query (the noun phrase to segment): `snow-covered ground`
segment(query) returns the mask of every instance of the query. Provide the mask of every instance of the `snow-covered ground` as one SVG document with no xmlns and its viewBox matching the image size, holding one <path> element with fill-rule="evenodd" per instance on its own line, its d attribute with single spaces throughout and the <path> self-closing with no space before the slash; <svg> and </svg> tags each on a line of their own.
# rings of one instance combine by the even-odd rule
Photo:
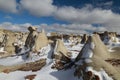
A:
<svg viewBox="0 0 120 80">
<path fill-rule="evenodd" d="M 40 54 L 38 59 L 43 58 L 47 58 L 47 64 L 40 70 L 36 72 L 28 71 L 17 71 L 11 72 L 7 74 L 8 73 L 0 73 L 0 80 L 25 80 L 25 79 L 24 77 L 28 75 L 36 74 L 36 76 L 34 80 L 82 80 L 80 79 L 79 79 L 73 75 L 75 70 L 74 68 L 67 70 L 66 71 L 62 70 L 59 71 L 51 68 L 51 67 L 53 64 L 51 59 L 50 58 L 52 52 L 51 48 L 52 49 L 48 44 L 48 46 L 43 48 L 40 50 L 42 52 L 41 56 Z M 23 63 L 30 62 L 36 60 L 36 56 L 35 55 L 31 55 L 32 57 L 32 58 L 26 61 L 22 59 L 22 56 L 7 57 L 7 58 L 0 59 L 0 65 L 7 65 L 5 66 L 10 65 Z M 75 47 L 74 45 L 73 49 L 71 48 L 72 50 L 76 48 Z M 77 47 L 77 46 L 80 47 L 80 45 L 79 45 L 75 46 Z M 49 56 L 48 54 L 49 52 Z"/>
<path fill-rule="evenodd" d="M 33 53 L 32 52 L 29 59 L 24 59 L 23 56 L 17 56 L 16 54 L 16 56 L 4 58 L 0 59 L 0 65 L 4 65 L 6 66 L 10 65 L 21 64 L 31 62 L 33 62 L 42 58 L 47 58 L 47 64 L 40 70 L 35 72 L 29 71 L 16 71 L 8 73 L 0 73 L 0 80 L 25 80 L 25 76 L 30 75 L 36 74 L 36 78 L 35 76 L 34 80 L 84 80 L 81 78 L 74 77 L 75 68 L 71 67 L 73 68 L 66 70 L 61 70 L 59 71 L 51 68 L 51 67 L 53 64 L 53 60 L 51 58 L 52 52 L 55 50 L 49 45 L 45 47 L 44 47 L 40 50 L 40 54 L 38 55 L 37 55 Z M 76 45 L 72 45 L 72 43 L 64 43 L 64 44 L 67 48 L 72 54 L 72 59 L 75 59 L 81 50 L 84 45 L 85 44 L 80 44 L 80 43 Z M 99 76 L 100 76 L 100 80 L 113 80 L 112 78 L 108 76 L 106 72 L 103 70 L 102 70 L 98 72 L 92 69 L 92 67 L 89 67 L 85 70 L 90 71 L 91 71 L 95 74 Z M 88 44 L 88 48 L 92 48 L 85 50 L 86 54 L 85 54 L 81 57 L 86 57 L 85 62 L 88 63 L 92 62 L 93 61 L 89 58 L 91 58 L 93 54 L 91 51 L 91 50 L 92 49 L 93 49 L 94 49 L 94 43 L 91 43 L 90 47 Z M 112 43 L 112 42 L 107 46 L 111 48 L 115 46 L 112 45 L 119 46 L 120 46 L 120 43 Z M 1 49 L 0 51 L 2 52 L 3 50 Z"/>
<path fill-rule="evenodd" d="M 71 58 L 74 59 L 75 59 L 81 50 L 84 45 L 85 44 L 80 44 L 80 43 L 76 45 L 70 46 L 72 45 L 71 41 L 70 43 L 64 43 L 64 44 L 67 48 L 72 54 Z"/>
<path fill-rule="evenodd" d="M 45 67 L 40 70 L 36 72 L 28 71 L 16 71 L 8 73 L 9 74 L 4 73 L 0 73 L 0 80 L 25 80 L 25 78 L 24 77 L 28 75 L 36 74 L 36 76 L 34 80 L 82 80 L 77 78 L 78 77 L 74 77 L 74 75 L 73 75 L 75 70 L 74 69 L 74 68 L 64 71 L 64 70 L 59 71 L 52 69 L 51 70 L 51 66 L 52 64 L 48 65 L 45 66 Z"/>
<path fill-rule="evenodd" d="M 30 53 L 30 57 L 27 59 L 25 59 L 26 54 L 22 55 L 18 55 L 10 57 L 2 58 L 0 60 L 0 65 L 5 65 L 6 66 L 13 65 L 26 63 L 31 62 L 33 62 L 43 58 L 47 58 L 47 56 L 49 60 L 49 58 L 48 53 L 50 56 L 51 52 L 51 46 L 49 45 L 45 47 L 44 47 L 38 52 L 42 53 L 38 55 L 39 54 L 34 53 Z"/>
<path fill-rule="evenodd" d="M 120 47 L 120 42 L 113 42 L 109 41 L 109 44 L 107 46 L 109 52 L 114 52 L 114 50 L 111 50 L 116 47 Z"/>
</svg>

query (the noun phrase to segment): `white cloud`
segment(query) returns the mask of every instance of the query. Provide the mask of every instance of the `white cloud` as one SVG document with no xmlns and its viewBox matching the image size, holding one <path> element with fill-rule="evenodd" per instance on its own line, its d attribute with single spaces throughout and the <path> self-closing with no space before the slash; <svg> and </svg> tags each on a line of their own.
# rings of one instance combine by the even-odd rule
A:
<svg viewBox="0 0 120 80">
<path fill-rule="evenodd" d="M 57 12 L 56 10 L 54 17 L 55 15 L 56 19 L 58 19 L 69 22 L 73 24 L 73 23 L 77 24 L 75 23 L 80 24 L 101 24 L 102 26 L 101 30 L 105 28 L 106 29 L 110 31 L 115 31 L 120 32 L 119 30 L 120 28 L 120 21 L 119 23 L 120 19 L 120 14 L 113 13 L 111 10 L 107 10 L 98 8 L 93 8 L 90 6 L 91 7 L 86 6 L 88 7 L 84 7 L 80 9 L 72 7 L 69 7 L 65 6 L 67 7 L 58 8 Z M 87 27 L 86 25 L 85 27 Z"/>
<path fill-rule="evenodd" d="M 72 24 L 81 24 L 80 26 L 86 27 L 86 28 L 91 26 L 87 26 L 89 25 L 96 24 L 100 24 L 103 26 L 98 30 L 103 30 L 104 28 L 108 28 L 108 30 L 112 31 L 112 30 L 114 31 L 119 28 L 120 22 L 119 24 L 120 19 L 120 15 L 112 12 L 109 8 L 109 10 L 97 8 L 93 8 L 92 5 L 87 4 L 85 7 L 81 8 L 76 8 L 68 6 L 60 7 L 58 7 L 52 4 L 53 2 L 53 0 L 33 0 L 35 1 L 31 0 L 21 0 L 21 5 L 24 9 L 29 11 L 32 15 L 39 16 L 52 16 L 56 18 L 57 19 L 61 20 L 66 21 Z M 109 2 L 104 3 L 104 5 L 109 5 L 109 6 L 113 4 L 113 2 L 111 1 Z M 77 28 L 75 26 L 77 25 L 71 25 L 75 27 L 73 28 Z M 71 26 L 67 27 L 67 28 L 71 28 L 69 27 Z M 80 27 L 78 26 L 77 26 L 78 28 Z M 116 28 L 111 28 L 114 27 Z M 93 29 L 95 29 L 94 27 Z M 33 5 L 34 4 L 36 5 Z"/>
<path fill-rule="evenodd" d="M 0 28 L 14 31 L 24 31 L 22 32 L 27 31 L 27 27 L 31 25 L 32 24 L 27 23 L 23 24 L 13 24 L 9 22 L 5 22 L 0 24 Z"/>
<path fill-rule="evenodd" d="M 52 15 L 52 14 L 56 9 L 56 8 L 53 4 L 52 6 L 53 1 L 51 0 L 21 0 L 20 2 L 23 9 L 24 9 L 30 12 L 30 14 L 37 16 L 48 16 Z"/>
<path fill-rule="evenodd" d="M 26 29 L 30 26 L 34 26 L 38 27 L 38 31 L 43 30 L 41 29 L 45 29 L 45 31 L 50 32 L 55 32 L 70 33 L 75 33 L 80 34 L 92 32 L 97 31 L 95 32 L 99 31 L 97 32 L 102 31 L 106 31 L 106 30 L 110 31 L 114 31 L 120 33 L 120 27 L 116 27 L 102 26 L 96 27 L 90 24 L 75 24 L 77 23 L 69 24 L 56 24 L 58 23 L 49 25 L 46 24 L 34 25 L 33 25 L 29 23 L 21 24 L 13 24 L 9 22 L 5 22 L 0 24 L 0 28 L 11 30 L 16 31 L 26 31 L 24 32 L 29 31 Z"/>
<path fill-rule="evenodd" d="M 42 30 L 43 29 L 44 29 L 48 32 L 56 32 L 69 33 L 87 33 L 87 31 L 85 30 L 91 30 L 88 28 L 83 29 L 85 28 L 83 28 L 78 24 L 79 27 L 78 30 L 76 26 L 74 29 L 74 25 L 78 25 L 76 24 L 68 24 L 70 25 L 62 24 L 54 24 L 50 25 L 44 24 L 37 25 L 33 25 L 29 23 L 21 24 L 13 24 L 9 22 L 5 22 L 0 24 L 0 28 L 1 28 L 9 30 L 18 31 L 29 31 L 26 29 L 30 26 L 34 26 L 38 27 L 38 31 Z"/>
<path fill-rule="evenodd" d="M 33 25 L 29 23 L 21 24 L 13 24 L 9 22 L 5 22 L 1 24 L 0 25 L 1 27 L 0 28 L 2 28 L 15 31 L 29 31 L 26 29 L 30 26 L 36 26 L 38 29 L 38 31 L 42 31 L 40 30 L 45 29 L 45 31 L 50 32 L 55 32 L 70 33 L 75 33 L 79 34 L 82 33 L 80 34 L 87 33 L 96 31 L 100 31 L 103 30 L 101 31 L 105 30 L 103 31 L 107 30 L 103 27 L 99 27 L 97 28 L 89 24 L 56 24 L 58 23 L 49 25 L 46 24 L 34 25 Z"/>
<path fill-rule="evenodd" d="M 5 12 L 16 13 L 18 12 L 17 7 L 18 4 L 17 4 L 16 0 L 0 0 L 0 10 Z"/>
<path fill-rule="evenodd" d="M 71 6 L 58 7 L 54 5 L 53 4 L 53 0 L 21 0 L 19 6 L 20 10 L 21 8 L 28 11 L 29 11 L 30 14 L 36 16 L 42 17 L 43 16 L 52 16 L 57 19 L 69 22 L 70 24 L 67 25 L 67 24 L 62 25 L 56 24 L 49 25 L 45 24 L 39 25 L 35 25 L 38 26 L 40 29 L 40 27 L 44 27 L 48 30 L 57 31 L 64 31 L 62 30 L 69 32 L 74 32 L 78 33 L 84 31 L 82 32 L 91 31 L 99 31 L 104 30 L 115 31 L 120 32 L 119 29 L 120 31 L 120 14 L 117 14 L 113 12 L 109 9 L 108 10 L 104 9 L 97 8 L 93 8 L 91 4 L 90 6 L 89 4 L 82 8 L 75 8 Z M 9 12 L 15 13 L 19 10 L 15 8 L 19 5 L 16 2 L 16 0 L 0 0 L 0 10 L 3 10 Z M 18 27 L 21 26 L 32 25 L 28 23 L 27 24 L 23 24 L 19 25 L 16 24 L 14 25 Z M 104 5 L 112 5 L 113 3 L 111 0 L 110 2 L 104 3 Z M 103 26 L 96 27 L 92 26 L 92 24 L 100 24 Z M 6 25 L 5 23 L 4 25 Z M 51 27 L 48 27 L 49 26 Z"/>
<path fill-rule="evenodd" d="M 82 26 L 80 26 L 80 24 L 57 24 L 56 22 L 55 24 L 47 25 L 47 24 L 33 25 L 38 27 L 39 32 L 40 30 L 45 29 L 45 31 L 47 31 L 47 32 L 77 33 L 77 34 L 80 34 L 80 33 L 82 34 L 82 33 L 90 33 L 85 30 L 88 30 L 87 28 L 81 29 L 82 28 Z M 80 27 L 78 29 L 74 28 L 74 25 L 76 25 Z M 90 30 L 90 29 L 89 30 Z"/>
<path fill-rule="evenodd" d="M 120 19 L 120 15 L 118 15 L 114 13 L 110 10 L 105 10 L 96 8 L 90 9 L 85 7 L 80 9 L 77 9 L 73 7 L 63 7 L 61 8 L 60 8 L 56 11 L 55 16 L 58 20 L 59 19 L 73 23 L 89 24 L 104 24 L 109 22 L 110 21 L 114 21 L 115 22 Z"/>
</svg>

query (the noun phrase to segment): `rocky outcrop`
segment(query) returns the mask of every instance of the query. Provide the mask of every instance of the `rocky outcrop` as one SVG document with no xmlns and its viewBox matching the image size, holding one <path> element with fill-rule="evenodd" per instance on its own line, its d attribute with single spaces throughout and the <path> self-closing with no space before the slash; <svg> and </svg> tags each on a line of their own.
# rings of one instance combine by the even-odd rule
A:
<svg viewBox="0 0 120 80">
<path fill-rule="evenodd" d="M 30 27 L 32 26 L 28 27 L 29 33 L 25 42 L 25 46 L 26 48 L 31 50 L 31 52 L 35 44 L 35 42 L 38 36 L 37 28 L 35 27 Z"/>
<path fill-rule="evenodd" d="M 0 31 L 0 48 L 5 46 L 5 43 L 6 41 L 5 42 L 6 38 L 5 40 L 6 36 L 5 33 L 2 31 Z"/>
<path fill-rule="evenodd" d="M 117 43 L 115 42 L 119 42 L 118 38 L 117 37 L 117 33 L 115 32 L 110 32 L 106 31 L 102 33 L 96 33 L 99 34 L 101 39 L 106 45 L 109 44 L 109 41 Z"/>
<path fill-rule="evenodd" d="M 48 45 L 48 43 L 49 43 L 46 35 L 44 30 L 42 30 L 38 35 L 37 39 L 35 41 L 35 45 L 33 51 L 37 52 L 42 48 Z"/>
<path fill-rule="evenodd" d="M 110 40 L 113 42 L 119 42 L 117 39 L 117 33 L 115 32 L 109 32 Z"/>
<path fill-rule="evenodd" d="M 112 73 L 112 77 L 117 80 L 119 80 L 120 77 L 118 76 L 120 76 L 119 73 L 120 75 L 119 71 L 117 71 L 118 68 L 112 66 L 112 65 L 105 61 L 106 60 L 112 57 L 110 53 L 108 51 L 106 47 L 102 41 L 101 40 L 98 34 L 95 34 L 89 37 L 87 42 L 86 43 L 77 57 L 75 61 L 77 62 L 77 64 L 76 62 L 77 66 L 75 73 L 75 76 L 79 76 L 80 77 L 82 73 L 84 75 L 82 75 L 84 79 L 85 80 L 92 80 L 90 79 L 85 79 L 86 73 L 87 73 L 86 71 L 87 67 L 91 66 L 91 68 L 92 66 L 94 70 L 99 71 L 101 70 L 101 68 L 106 71 L 109 76 L 111 76 Z M 91 60 L 91 62 L 86 62 L 86 58 L 87 59 Z M 78 62 L 81 62 L 80 65 Z M 92 54 L 91 56 L 88 54 Z M 88 55 L 90 56 L 87 56 Z"/>
<path fill-rule="evenodd" d="M 65 66 L 63 66 L 71 61 L 70 56 L 71 58 L 71 53 L 69 53 L 69 52 L 65 46 L 64 45 L 62 41 L 63 40 L 58 39 L 56 42 L 55 49 L 54 47 L 53 59 L 55 59 L 55 64 L 51 67 L 54 68 L 55 68 L 59 70 L 63 69 Z"/>
<path fill-rule="evenodd" d="M 60 61 L 64 60 L 63 61 L 68 58 L 70 58 L 70 54 L 66 47 L 65 47 L 63 42 L 61 42 L 63 41 L 59 39 L 56 41 L 56 45 L 54 51 L 54 58 L 58 60 L 62 60 Z"/>
<path fill-rule="evenodd" d="M 88 37 L 85 33 L 82 38 L 81 43 L 82 44 L 86 43 L 88 39 Z"/>
<path fill-rule="evenodd" d="M 13 44 L 15 42 L 16 38 L 14 35 L 14 33 L 5 33 L 7 34 L 6 38 L 7 36 L 7 41 L 6 39 L 4 50 L 8 52 L 7 53 L 11 54 L 15 54 L 15 48 Z"/>
<path fill-rule="evenodd" d="M 0 44 L 0 48 L 3 48 L 3 51 L 1 51 L 5 53 L 4 54 L 0 54 L 2 58 L 3 57 L 10 56 L 16 54 L 14 53 L 19 53 L 21 49 L 24 44 L 22 43 L 24 43 L 22 39 L 23 37 L 23 33 L 21 32 L 14 32 L 7 30 L 3 30 L 1 35 L 0 36 L 0 41 L 1 39 Z"/>
<path fill-rule="evenodd" d="M 87 58 L 87 56 L 82 56 L 84 55 L 90 55 L 90 53 L 93 53 L 93 57 L 94 55 L 94 54 L 102 58 L 106 57 L 104 58 L 109 57 L 110 54 L 109 53 L 106 46 L 104 44 L 101 40 L 99 36 L 100 35 L 94 34 L 93 36 L 89 36 L 89 37 L 86 43 L 80 52 L 76 59 L 76 61 L 80 60 L 82 58 Z M 89 54 L 87 54 L 87 53 L 88 53 Z M 92 57 L 92 56 L 91 55 L 91 57 Z"/>
</svg>

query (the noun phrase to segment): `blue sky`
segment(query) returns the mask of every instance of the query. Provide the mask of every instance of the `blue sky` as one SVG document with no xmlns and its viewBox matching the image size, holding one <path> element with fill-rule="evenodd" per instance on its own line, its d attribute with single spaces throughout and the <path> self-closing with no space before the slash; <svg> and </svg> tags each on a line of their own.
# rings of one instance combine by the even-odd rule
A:
<svg viewBox="0 0 120 80">
<path fill-rule="evenodd" d="M 43 0 L 45 1 L 41 0 L 0 0 L 0 25 L 1 27 L 6 29 L 10 29 L 14 28 L 16 30 L 23 30 L 25 26 L 30 26 L 28 25 L 36 26 L 40 28 L 44 28 L 48 31 L 55 31 L 77 33 L 84 33 L 96 31 L 103 31 L 107 30 L 111 31 L 115 31 L 119 32 L 119 28 L 120 12 L 120 4 L 119 0 Z M 16 25 L 16 29 L 15 27 Z M 9 27 L 10 26 L 12 27 Z"/>
<path fill-rule="evenodd" d="M 30 13 L 26 11 L 19 13 L 21 14 L 12 14 L 8 12 L 6 12 L 0 11 L 0 15 L 1 19 L 0 18 L 0 23 L 5 22 L 9 22 L 21 24 L 24 23 L 39 24 L 44 23 L 51 24 L 56 23 L 65 24 L 68 22 L 60 20 L 56 19 L 55 18 L 50 16 L 46 17 L 38 17 L 28 14 Z M 85 6 L 86 4 L 90 4 L 94 6 L 95 7 L 99 7 L 105 9 L 110 9 L 114 12 L 119 13 L 120 8 L 119 10 L 120 5 L 119 2 L 120 4 L 119 0 L 54 0 L 53 3 L 53 5 L 55 5 L 59 7 L 66 6 L 72 6 L 76 8 L 81 8 Z M 102 5 L 103 3 L 107 2 L 105 3 L 110 2 L 114 3 L 111 5 L 113 6 L 110 6 Z M 21 1 L 19 0 L 15 0 L 19 3 Z M 7 16 L 11 17 L 10 19 L 5 17 Z M 101 7 L 100 5 L 101 4 Z"/>
<path fill-rule="evenodd" d="M 15 14 L 7 12 L 1 11 L 0 12 L 0 18 L 1 16 L 0 23 L 7 22 L 9 22 L 19 24 L 30 23 L 35 25 L 36 24 L 46 23 L 49 24 L 58 23 L 63 24 L 67 24 L 67 22 L 61 20 L 55 19 L 55 18 L 51 16 L 46 16 L 48 17 L 44 16 L 46 17 L 39 16 L 41 17 L 37 16 L 36 16 L 29 14 L 29 12 L 28 11 L 24 11 L 18 14 L 15 13 Z M 62 0 L 56 1 L 58 0 L 55 0 L 55 3 L 52 3 L 57 6 L 58 5 L 62 5 L 60 6 L 65 5 L 66 5 L 67 1 L 65 4 Z M 17 3 L 21 2 L 19 1 L 21 0 L 16 0 Z M 68 0 L 68 1 L 72 2 L 69 0 Z M 61 4 L 58 4 L 59 3 Z"/>
</svg>

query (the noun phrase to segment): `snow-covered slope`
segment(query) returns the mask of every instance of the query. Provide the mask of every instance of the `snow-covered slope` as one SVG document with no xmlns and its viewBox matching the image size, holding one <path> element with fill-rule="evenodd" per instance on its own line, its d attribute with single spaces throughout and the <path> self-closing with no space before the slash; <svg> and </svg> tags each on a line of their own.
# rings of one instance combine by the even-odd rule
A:
<svg viewBox="0 0 120 80">
<path fill-rule="evenodd" d="M 28 75 L 36 74 L 36 76 L 34 80 L 49 80 L 47 79 L 56 80 L 81 80 L 79 79 L 73 75 L 74 73 L 74 68 L 67 70 L 63 70 L 59 71 L 51 68 L 51 67 L 53 64 L 52 60 L 51 59 L 51 55 L 50 55 L 52 51 L 51 49 L 52 49 L 49 45 L 48 46 L 43 48 L 40 50 L 42 53 L 43 54 L 39 55 L 39 59 L 43 58 L 47 58 L 47 64 L 40 70 L 35 72 L 29 71 L 17 71 L 11 72 L 7 74 L 8 73 L 0 73 L 0 79 L 3 80 L 25 80 L 25 79 L 24 77 Z M 4 65 L 8 66 L 6 65 L 20 64 L 36 60 L 36 56 L 35 55 L 31 55 L 32 57 L 31 59 L 27 60 L 26 61 L 22 59 L 22 56 L 7 57 L 7 58 L 0 59 L 0 65 Z"/>
<path fill-rule="evenodd" d="M 85 44 L 79 44 L 81 43 L 76 44 L 76 45 L 71 42 L 65 42 L 64 44 L 67 49 L 72 53 L 71 60 L 74 62 L 77 56 L 79 56 L 79 53 L 82 52 L 82 53 L 81 57 L 79 61 L 75 63 L 76 64 L 69 69 L 66 70 L 62 69 L 64 70 L 59 70 L 53 69 L 51 68 L 54 63 L 55 63 L 54 59 L 51 58 L 52 55 L 54 51 L 54 48 L 49 45 L 39 50 L 39 54 L 31 52 L 29 56 L 29 58 L 24 58 L 26 57 L 25 53 L 24 55 L 20 55 L 21 54 L 17 55 L 16 55 L 4 58 L 0 58 L 0 67 L 1 65 L 5 66 L 9 66 L 21 64 L 27 63 L 34 62 L 40 59 L 46 58 L 46 65 L 41 69 L 37 71 L 31 72 L 33 71 L 22 71 L 18 70 L 11 72 L 7 73 L 1 72 L 0 75 L 0 80 L 25 80 L 25 78 L 26 76 L 35 74 L 36 75 L 34 79 L 32 80 L 84 80 L 81 75 L 80 78 L 74 76 L 74 74 L 79 64 L 79 66 L 83 65 L 83 61 L 84 62 L 87 64 L 94 62 L 94 59 L 92 59 L 94 55 L 95 50 L 93 50 L 97 47 L 96 46 L 98 47 L 96 48 L 101 47 L 95 43 L 97 43 L 97 41 L 95 42 L 91 40 L 89 43 L 84 45 Z M 93 66 L 88 66 L 85 68 L 86 72 L 88 71 L 92 71 L 94 75 L 95 75 L 99 76 L 100 80 L 113 80 L 112 77 L 110 77 L 106 71 L 102 68 L 98 71 L 93 68 Z M 120 47 L 120 44 L 118 43 L 109 42 L 111 43 L 108 45 L 107 45 L 109 49 L 113 48 L 114 47 Z M 25 51 L 24 49 L 21 53 L 24 53 Z M 1 53 L 3 51 L 2 47 L 1 49 Z M 104 51 L 100 51 L 98 52 L 102 52 Z M 98 57 L 97 53 L 95 56 L 97 55 Z M 99 49 L 102 50 L 104 49 Z M 100 57 L 102 56 L 98 56 Z M 101 59 L 103 58 L 99 58 Z M 82 75 L 84 75 L 83 73 Z"/>
</svg>

